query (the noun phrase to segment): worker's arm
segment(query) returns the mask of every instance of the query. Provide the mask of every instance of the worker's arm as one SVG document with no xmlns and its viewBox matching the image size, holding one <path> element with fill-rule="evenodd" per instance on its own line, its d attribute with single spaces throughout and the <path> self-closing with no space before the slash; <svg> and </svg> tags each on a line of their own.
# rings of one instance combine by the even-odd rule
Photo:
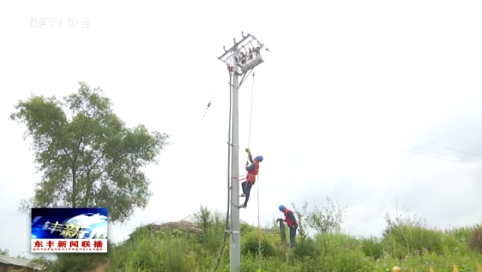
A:
<svg viewBox="0 0 482 272">
<path fill-rule="evenodd" d="M 252 163 L 253 163 L 252 155 L 250 149 L 247 148 L 246 150 L 248 154 L 249 161 Z"/>
<path fill-rule="evenodd" d="M 246 166 L 246 171 L 248 171 L 248 172 L 254 169 L 255 165 L 254 163 L 250 164 L 252 165 Z"/>
<path fill-rule="evenodd" d="M 246 162 L 246 168 L 245 166 L 246 171 L 250 171 L 254 169 L 254 165 L 252 157 L 250 150 L 251 149 L 246 148 L 246 152 L 248 153 L 248 158 L 251 163 L 252 164 L 248 166 L 248 162 Z"/>
</svg>

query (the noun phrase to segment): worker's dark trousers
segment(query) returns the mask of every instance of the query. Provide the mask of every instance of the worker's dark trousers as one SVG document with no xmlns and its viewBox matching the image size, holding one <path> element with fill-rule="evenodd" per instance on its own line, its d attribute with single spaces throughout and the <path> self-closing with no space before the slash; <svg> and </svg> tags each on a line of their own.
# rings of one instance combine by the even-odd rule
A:
<svg viewBox="0 0 482 272">
<path fill-rule="evenodd" d="M 252 182 L 242 182 L 242 190 L 245 195 L 245 199 L 244 206 L 247 206 L 247 204 L 249 200 L 250 195 L 250 191 L 252 187 Z"/>
<path fill-rule="evenodd" d="M 298 226 L 296 225 L 291 227 L 290 228 L 290 243 L 291 247 L 297 246 L 296 245 L 296 244 L 295 240 L 297 228 Z"/>
</svg>

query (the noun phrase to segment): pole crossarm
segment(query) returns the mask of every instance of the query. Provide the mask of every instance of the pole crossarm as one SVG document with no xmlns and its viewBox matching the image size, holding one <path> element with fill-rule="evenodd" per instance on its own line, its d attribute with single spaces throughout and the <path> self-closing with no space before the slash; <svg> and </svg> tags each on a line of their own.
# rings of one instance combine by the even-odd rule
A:
<svg viewBox="0 0 482 272">
<path fill-rule="evenodd" d="M 217 58 L 224 62 L 229 66 L 231 66 L 232 61 L 236 61 L 238 69 L 234 69 L 234 73 L 236 73 L 239 75 L 243 75 L 243 79 L 246 74 L 264 61 L 261 55 L 261 50 L 265 47 L 261 42 L 252 35 L 248 33 L 246 36 L 242 33 L 243 39 L 237 43 L 234 38 L 235 44 L 229 49 L 224 51 L 226 52 Z M 235 55 L 235 50 L 239 54 Z M 243 82 L 241 79 L 240 87 Z"/>
<path fill-rule="evenodd" d="M 217 59 L 224 61 L 230 57 L 232 56 L 233 50 L 239 48 L 240 45 L 245 41 L 250 38 L 256 40 L 257 40 L 255 37 L 248 33 L 246 36 L 244 36 L 242 40 L 238 42 L 234 42 L 236 43 L 229 49 L 224 51 L 226 52 Z M 231 55 L 225 58 L 224 57 L 229 54 L 231 54 Z"/>
</svg>

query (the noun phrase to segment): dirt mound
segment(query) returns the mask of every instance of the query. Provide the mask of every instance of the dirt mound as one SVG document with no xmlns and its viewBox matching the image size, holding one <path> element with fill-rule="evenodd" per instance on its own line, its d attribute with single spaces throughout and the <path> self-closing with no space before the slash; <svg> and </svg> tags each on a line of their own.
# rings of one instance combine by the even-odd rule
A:
<svg viewBox="0 0 482 272">
<path fill-rule="evenodd" d="M 161 224 L 149 224 L 148 226 L 149 230 L 153 230 L 172 231 L 179 230 L 187 233 L 198 234 L 202 233 L 202 230 L 197 227 L 196 224 L 186 221 L 180 221 L 176 222 L 169 222 Z"/>
</svg>

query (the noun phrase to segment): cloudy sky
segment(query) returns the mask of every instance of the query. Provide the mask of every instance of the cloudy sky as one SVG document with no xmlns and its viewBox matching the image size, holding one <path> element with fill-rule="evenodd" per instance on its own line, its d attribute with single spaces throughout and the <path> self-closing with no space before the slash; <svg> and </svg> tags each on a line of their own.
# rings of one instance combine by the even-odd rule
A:
<svg viewBox="0 0 482 272">
<path fill-rule="evenodd" d="M 346 205 L 350 208 L 343 226 L 346 232 L 355 235 L 380 235 L 385 226 L 384 212 L 395 210 L 396 203 L 425 219 L 429 225 L 444 228 L 481 222 L 480 195 L 482 191 L 482 37 L 482 4 L 478 1 L 365 1 L 263 1 L 208 1 L 168 2 L 84 1 L 78 4 L 62 1 L 25 1 L 0 3 L 0 88 L 0 120 L 2 128 L 0 186 L 1 248 L 8 248 L 14 256 L 30 251 L 30 228 L 28 215 L 17 212 L 19 200 L 33 195 L 33 185 L 38 179 L 29 142 L 21 138 L 26 127 L 7 120 L 16 102 L 33 94 L 62 97 L 77 91 L 78 81 L 85 81 L 92 87 L 100 87 L 113 102 L 115 112 L 130 126 L 145 124 L 149 129 L 170 133 L 175 144 L 160 154 L 160 164 L 146 169 L 154 195 L 146 208 L 122 226 L 114 226 L 109 236 L 120 242 L 137 226 L 148 223 L 179 220 L 196 211 L 202 205 L 223 211 L 226 207 L 227 151 L 229 96 L 229 76 L 225 64 L 217 59 L 244 31 L 253 34 L 273 52 L 262 52 L 265 62 L 256 68 L 250 145 L 253 153 L 265 156 L 248 210 L 241 210 L 241 219 L 257 225 L 257 191 L 259 187 L 259 213 L 263 223 L 280 216 L 278 205 L 302 204 L 306 200 L 324 204 L 327 196 Z M 251 76 L 240 88 L 240 142 L 242 150 L 248 145 L 251 91 L 254 83 Z M 33 21 L 52 17 L 58 24 L 39 28 Z M 202 121 L 209 100 L 212 105 Z M 245 153 L 241 153 L 241 170 L 245 160 Z M 78 26 L 68 25 L 76 18 Z"/>
</svg>

